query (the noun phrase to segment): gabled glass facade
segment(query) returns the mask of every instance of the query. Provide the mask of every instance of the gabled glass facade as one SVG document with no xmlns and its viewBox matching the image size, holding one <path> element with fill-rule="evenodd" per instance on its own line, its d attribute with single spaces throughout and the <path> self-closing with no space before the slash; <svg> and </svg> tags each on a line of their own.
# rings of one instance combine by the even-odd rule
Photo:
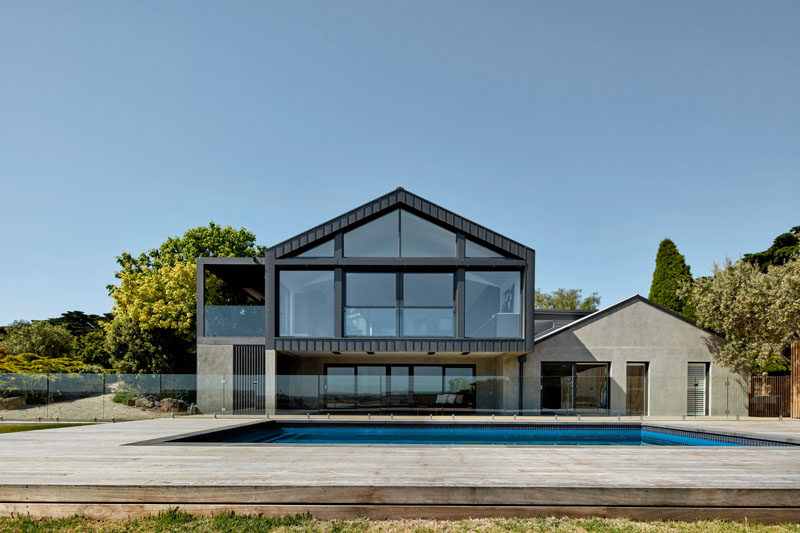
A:
<svg viewBox="0 0 800 533">
<path fill-rule="evenodd" d="M 254 274 L 241 289 L 263 298 L 264 329 L 252 325 L 262 319 L 250 309 L 225 309 L 206 304 L 198 334 L 204 336 L 234 337 L 263 335 L 267 349 L 337 351 L 492 351 L 519 352 L 532 350 L 533 316 L 526 316 L 526 292 L 533 292 L 533 252 L 464 219 L 419 200 L 392 208 L 365 206 L 267 250 L 261 263 L 266 282 L 261 290 Z M 244 258 L 233 261 L 210 259 L 215 269 L 227 277 L 230 265 L 249 262 Z M 525 323 L 530 319 L 530 347 Z"/>
<path fill-rule="evenodd" d="M 403 209 L 398 209 L 359 227 L 343 233 L 343 252 L 345 257 L 456 257 L 456 234 L 426 220 Z"/>
</svg>

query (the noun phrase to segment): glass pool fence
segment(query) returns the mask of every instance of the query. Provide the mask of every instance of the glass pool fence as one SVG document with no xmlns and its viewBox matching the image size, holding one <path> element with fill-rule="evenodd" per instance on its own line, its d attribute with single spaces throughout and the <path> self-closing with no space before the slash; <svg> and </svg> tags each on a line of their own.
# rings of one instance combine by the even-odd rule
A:
<svg viewBox="0 0 800 533">
<path fill-rule="evenodd" d="M 450 416 L 473 415 L 564 417 L 653 417 L 676 418 L 709 416 L 732 418 L 748 416 L 751 383 L 746 377 L 722 375 L 704 379 L 681 376 L 646 379 L 633 373 L 624 379 L 576 373 L 518 378 L 499 376 L 477 376 L 428 369 L 390 375 L 372 373 L 369 368 L 355 371 L 346 369 L 326 375 L 263 375 L 199 374 L 0 374 L 0 421 L 115 421 L 192 416 L 230 416 L 261 417 L 277 415 L 319 415 L 332 414 Z M 769 391 L 776 398 L 760 398 L 762 402 L 784 403 L 779 387 Z"/>
</svg>

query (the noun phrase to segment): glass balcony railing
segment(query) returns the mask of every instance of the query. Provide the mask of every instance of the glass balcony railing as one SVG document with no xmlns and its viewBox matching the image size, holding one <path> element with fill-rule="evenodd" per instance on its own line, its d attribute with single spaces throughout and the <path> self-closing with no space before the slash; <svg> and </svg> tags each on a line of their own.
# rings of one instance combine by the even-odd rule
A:
<svg viewBox="0 0 800 533">
<path fill-rule="evenodd" d="M 205 315 L 204 334 L 208 337 L 262 337 L 265 333 L 265 306 L 205 306 Z"/>
</svg>

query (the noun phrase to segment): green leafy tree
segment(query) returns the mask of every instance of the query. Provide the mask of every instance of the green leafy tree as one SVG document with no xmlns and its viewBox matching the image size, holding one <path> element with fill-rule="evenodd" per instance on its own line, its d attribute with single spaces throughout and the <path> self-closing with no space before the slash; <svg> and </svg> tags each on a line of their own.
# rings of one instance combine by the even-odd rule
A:
<svg viewBox="0 0 800 533">
<path fill-rule="evenodd" d="M 582 297 L 582 291 L 579 289 L 569 289 L 559 288 L 547 294 L 539 289 L 535 290 L 534 304 L 536 308 L 541 309 L 587 310 L 592 311 L 597 310 L 600 303 L 600 296 L 595 292 L 585 298 Z"/>
<path fill-rule="evenodd" d="M 106 334 L 104 328 L 99 327 L 73 339 L 73 356 L 88 365 L 95 365 L 106 370 L 112 368 L 111 356 L 106 346 Z"/>
<path fill-rule="evenodd" d="M 51 324 L 46 321 L 36 321 L 32 322 L 18 321 L 5 328 L 6 332 L 0 341 L 0 346 L 12 354 L 32 353 L 48 357 L 61 357 L 69 355 L 72 349 L 73 335 L 64 327 Z"/>
<path fill-rule="evenodd" d="M 681 290 L 682 295 L 690 294 L 695 306 L 698 325 L 713 329 L 725 337 L 713 348 L 717 359 L 723 364 L 736 368 L 759 370 L 786 368 L 788 364 L 787 350 L 792 342 L 800 339 L 800 253 L 782 265 L 769 265 L 764 273 L 758 265 L 743 260 L 734 265 L 729 259 L 722 268 L 715 264 L 712 276 L 699 278 L 692 284 L 684 283 Z"/>
<path fill-rule="evenodd" d="M 156 373 L 176 372 L 181 373 L 193 373 L 196 336 L 196 258 L 201 257 L 242 257 L 263 255 L 266 248 L 255 245 L 255 235 L 243 228 L 238 229 L 209 222 L 209 226 L 190 229 L 181 237 L 170 237 L 158 247 L 136 257 L 124 251 L 116 260 L 121 268 L 114 276 L 119 280 L 118 285 L 108 285 L 109 293 L 114 299 L 114 318 L 107 329 L 105 347 L 115 368 L 131 373 L 143 372 Z"/>
<path fill-rule="evenodd" d="M 108 313 L 104 315 L 89 314 L 75 310 L 62 313 L 60 317 L 47 319 L 48 323 L 65 327 L 73 336 L 78 337 L 85 335 L 90 332 L 101 328 L 103 321 L 107 322 L 111 320 L 112 316 Z"/>
<path fill-rule="evenodd" d="M 791 228 L 790 232 L 784 233 L 775 238 L 772 245 L 766 250 L 761 252 L 745 254 L 743 258 L 744 262 L 756 265 L 765 273 L 769 265 L 782 265 L 786 263 L 800 251 L 800 226 L 796 226 Z"/>
<path fill-rule="evenodd" d="M 674 242 L 669 239 L 664 239 L 660 243 L 656 257 L 656 265 L 648 298 L 657 304 L 688 317 L 694 320 L 694 311 L 689 296 L 679 297 L 678 292 L 683 283 L 692 283 L 690 267 L 686 264 L 684 256 L 679 252 Z"/>
<path fill-rule="evenodd" d="M 194 373 L 193 350 L 191 340 L 170 329 L 156 328 L 144 329 L 129 318 L 116 317 L 106 329 L 105 348 L 109 354 L 112 367 L 123 373 Z"/>
</svg>

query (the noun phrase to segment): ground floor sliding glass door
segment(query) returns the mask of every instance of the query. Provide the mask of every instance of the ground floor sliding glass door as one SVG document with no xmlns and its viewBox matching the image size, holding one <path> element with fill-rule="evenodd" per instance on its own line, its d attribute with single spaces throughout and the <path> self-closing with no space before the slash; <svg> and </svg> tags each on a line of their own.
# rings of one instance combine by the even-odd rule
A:
<svg viewBox="0 0 800 533">
<path fill-rule="evenodd" d="M 609 363 L 542 363 L 541 370 L 541 409 L 543 413 L 607 414 L 609 407 Z"/>
<path fill-rule="evenodd" d="M 363 365 L 331 364 L 325 366 L 324 393 L 324 405 L 327 410 L 390 411 L 397 412 L 427 410 L 455 411 L 473 409 L 475 405 L 475 365 L 437 365 L 369 364 Z"/>
</svg>

